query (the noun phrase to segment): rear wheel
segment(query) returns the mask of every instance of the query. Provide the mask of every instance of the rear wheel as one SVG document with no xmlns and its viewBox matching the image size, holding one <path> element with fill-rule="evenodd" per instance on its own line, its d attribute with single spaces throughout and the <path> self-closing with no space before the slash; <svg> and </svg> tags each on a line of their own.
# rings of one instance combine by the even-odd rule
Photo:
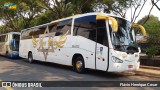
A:
<svg viewBox="0 0 160 90">
<path fill-rule="evenodd" d="M 33 63 L 33 56 L 31 52 L 29 52 L 28 57 L 28 61 L 29 63 Z"/>
<path fill-rule="evenodd" d="M 73 66 L 75 71 L 79 73 L 84 73 L 85 71 L 85 66 L 83 57 L 79 56 L 75 59 L 74 65 Z"/>
</svg>

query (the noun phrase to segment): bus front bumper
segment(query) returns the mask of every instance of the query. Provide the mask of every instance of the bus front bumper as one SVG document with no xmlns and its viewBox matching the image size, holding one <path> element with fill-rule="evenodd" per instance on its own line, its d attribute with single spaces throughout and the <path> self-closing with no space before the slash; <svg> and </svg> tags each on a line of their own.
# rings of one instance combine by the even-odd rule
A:
<svg viewBox="0 0 160 90">
<path fill-rule="evenodd" d="M 111 67 L 110 65 L 108 71 L 109 72 L 120 72 L 131 71 L 135 71 L 139 69 L 140 65 L 140 61 L 138 60 L 136 60 L 131 62 L 125 61 L 122 63 L 112 63 Z"/>
</svg>

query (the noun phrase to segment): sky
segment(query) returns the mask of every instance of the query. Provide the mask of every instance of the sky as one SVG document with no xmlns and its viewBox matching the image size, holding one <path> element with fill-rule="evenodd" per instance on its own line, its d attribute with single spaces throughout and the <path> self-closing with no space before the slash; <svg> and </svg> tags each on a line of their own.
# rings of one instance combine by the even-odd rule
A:
<svg viewBox="0 0 160 90">
<path fill-rule="evenodd" d="M 142 10 L 142 11 L 139 16 L 136 20 L 136 22 L 145 16 L 148 15 L 149 11 L 152 6 L 151 2 L 152 1 L 148 0 L 147 1 L 143 9 Z M 154 8 L 152 10 L 151 15 L 153 15 L 159 18 L 160 21 L 160 12 L 154 5 Z M 131 21 L 130 20 L 131 16 L 130 18 L 131 14 L 131 10 L 128 10 L 126 16 L 127 20 Z M 156 4 L 159 6 L 160 6 L 160 1 Z M 0 26 L 2 23 L 3 22 L 0 22 Z"/>
<path fill-rule="evenodd" d="M 149 12 L 151 7 L 152 7 L 152 5 L 150 0 L 147 0 L 146 4 L 145 5 L 142 10 L 142 11 L 136 21 L 136 22 L 145 16 L 148 15 Z M 150 15 L 153 15 L 159 18 L 160 21 L 160 12 L 154 5 L 154 9 L 153 7 L 152 11 Z M 127 15 L 126 13 L 126 17 L 129 21 L 131 17 L 130 18 L 131 14 L 131 10 L 128 10 Z M 159 6 L 160 6 L 160 1 L 156 4 Z"/>
</svg>

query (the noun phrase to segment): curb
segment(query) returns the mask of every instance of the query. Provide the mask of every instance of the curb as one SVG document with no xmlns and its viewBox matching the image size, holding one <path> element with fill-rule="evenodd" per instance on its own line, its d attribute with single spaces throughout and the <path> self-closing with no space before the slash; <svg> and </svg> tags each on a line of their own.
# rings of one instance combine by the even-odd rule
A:
<svg viewBox="0 0 160 90">
<path fill-rule="evenodd" d="M 156 70 L 160 70 L 160 67 L 148 66 L 141 65 L 140 68 L 149 69 Z"/>
<path fill-rule="evenodd" d="M 151 72 L 153 73 L 148 72 L 144 72 L 140 70 L 135 71 L 136 74 L 134 75 L 142 75 L 150 77 L 160 78 L 160 74 L 158 74 Z M 142 69 L 155 70 L 160 71 L 160 67 L 148 66 L 140 65 L 141 70 Z"/>
<path fill-rule="evenodd" d="M 150 77 L 159 78 L 160 78 L 160 75 L 158 74 L 149 73 L 141 71 L 135 71 L 136 74 L 134 75 L 141 75 Z"/>
</svg>

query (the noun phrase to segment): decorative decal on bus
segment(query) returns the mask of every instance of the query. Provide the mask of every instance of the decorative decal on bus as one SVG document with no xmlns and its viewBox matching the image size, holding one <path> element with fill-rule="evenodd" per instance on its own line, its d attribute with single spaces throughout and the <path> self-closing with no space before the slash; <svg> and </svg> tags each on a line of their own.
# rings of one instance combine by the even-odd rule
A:
<svg viewBox="0 0 160 90">
<path fill-rule="evenodd" d="M 58 48 L 63 48 L 64 45 L 67 39 L 67 37 L 66 37 L 69 31 L 69 30 L 64 34 L 59 37 L 58 40 L 54 39 L 53 39 L 55 35 L 55 31 L 54 33 L 49 33 L 49 29 L 47 25 L 45 32 L 44 33 L 44 34 L 39 35 L 39 40 L 38 40 L 32 36 L 32 41 L 34 49 L 35 48 L 37 48 L 38 52 L 43 52 L 44 57 L 46 61 L 48 54 L 48 52 L 56 52 L 54 51 Z M 48 37 L 48 42 L 43 41 L 43 39 L 46 37 Z M 48 45 L 48 48 L 47 49 L 43 48 L 47 45 Z M 38 45 L 39 43 L 39 47 L 37 47 Z"/>
<path fill-rule="evenodd" d="M 140 65 L 139 58 L 140 49 L 137 44 L 135 37 L 135 30 L 133 26 L 132 28 L 132 23 L 128 21 L 124 18 L 109 14 L 101 13 L 93 12 L 95 13 L 87 13 L 72 17 L 69 17 L 51 22 L 22 30 L 21 33 L 20 43 L 20 47 L 19 51 L 22 58 L 26 58 L 31 63 L 36 60 L 55 63 L 69 66 L 73 66 L 74 70 L 79 73 L 83 73 L 86 68 L 91 69 L 100 70 L 110 72 L 116 72 L 133 71 L 138 69 Z M 141 29 L 145 32 L 143 28 L 139 28 Z"/>
</svg>

